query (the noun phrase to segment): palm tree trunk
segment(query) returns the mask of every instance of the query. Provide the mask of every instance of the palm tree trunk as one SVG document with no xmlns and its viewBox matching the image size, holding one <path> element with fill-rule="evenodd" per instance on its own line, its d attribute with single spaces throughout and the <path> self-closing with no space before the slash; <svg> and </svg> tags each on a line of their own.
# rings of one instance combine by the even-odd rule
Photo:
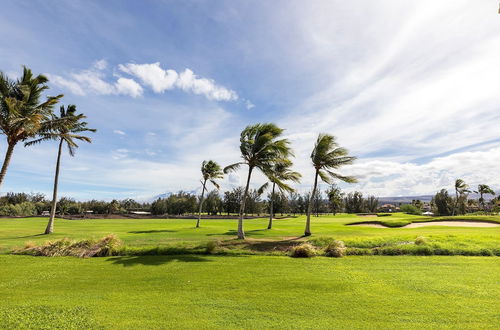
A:
<svg viewBox="0 0 500 330">
<path fill-rule="evenodd" d="M 58 149 L 58 153 L 56 165 L 55 175 L 53 191 L 53 196 L 49 221 L 46 228 L 45 233 L 45 234 L 49 234 L 53 233 L 54 222 L 57 204 L 58 181 L 59 176 L 60 164 L 61 155 L 62 151 L 63 139 L 61 139 L 59 145 Z"/>
<path fill-rule="evenodd" d="M 245 205 L 248 192 L 251 175 L 253 168 L 254 167 L 249 167 L 249 170 L 245 189 L 240 208 L 238 224 L 238 239 L 245 239 L 245 235 L 243 227 L 243 218 L 245 209 Z"/>
<path fill-rule="evenodd" d="M 317 186 L 318 174 L 318 170 L 316 170 L 314 183 L 312 193 L 309 200 L 307 212 L 306 226 L 305 229 L 304 236 L 309 236 L 311 235 L 310 224 L 310 219 L 312 208 L 313 201 Z"/>
<path fill-rule="evenodd" d="M 0 173 L 0 188 L 3 182 L 12 156 L 15 145 L 15 143 L 9 143 L 8 146 L 5 156 L 4 160 Z"/>
<path fill-rule="evenodd" d="M 273 216 L 274 214 L 273 212 L 275 192 L 275 183 L 273 183 L 272 193 L 271 195 L 270 212 L 269 223 L 267 229 L 272 229 Z"/>
<path fill-rule="evenodd" d="M 198 228 L 200 227 L 200 223 L 202 208 L 204 195 L 206 183 L 207 180 L 205 178 L 203 185 L 202 192 L 199 205 L 199 211 L 198 218 L 196 226 L 196 228 Z"/>
<path fill-rule="evenodd" d="M 458 191 L 456 188 L 456 196 L 455 207 L 453 208 L 452 215 L 453 217 L 455 214 L 455 210 L 457 209 L 458 205 Z"/>
</svg>

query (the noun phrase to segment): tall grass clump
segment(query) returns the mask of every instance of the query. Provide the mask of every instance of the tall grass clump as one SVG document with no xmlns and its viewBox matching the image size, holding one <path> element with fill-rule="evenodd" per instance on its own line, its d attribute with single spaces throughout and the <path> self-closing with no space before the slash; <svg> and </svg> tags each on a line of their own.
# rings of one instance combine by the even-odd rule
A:
<svg viewBox="0 0 500 330">
<path fill-rule="evenodd" d="M 415 243 L 417 245 L 423 245 L 427 244 L 427 238 L 422 236 L 418 236 L 415 240 L 414 244 Z"/>
<path fill-rule="evenodd" d="M 208 242 L 207 241 L 206 247 L 206 251 L 205 249 L 206 254 L 214 254 L 220 251 L 221 246 L 221 242 L 218 240 L 213 240 Z"/>
<path fill-rule="evenodd" d="M 303 244 L 293 247 L 290 251 L 290 256 L 296 258 L 308 258 L 313 257 L 317 254 L 316 248 L 312 245 L 308 243 L 303 243 Z"/>
<path fill-rule="evenodd" d="M 36 256 L 46 256 L 50 257 L 65 256 L 72 256 L 82 258 L 111 256 L 122 247 L 122 242 L 115 234 L 110 234 L 98 240 L 88 239 L 76 241 L 65 238 L 53 241 L 48 241 L 39 246 L 35 245 L 31 242 L 27 243 L 25 247 L 13 251 L 14 254 L 22 254 Z"/>
<path fill-rule="evenodd" d="M 338 258 L 344 256 L 346 252 L 346 247 L 343 241 L 337 240 L 335 240 L 329 244 L 325 249 L 325 255 L 329 257 L 334 257 Z"/>
</svg>

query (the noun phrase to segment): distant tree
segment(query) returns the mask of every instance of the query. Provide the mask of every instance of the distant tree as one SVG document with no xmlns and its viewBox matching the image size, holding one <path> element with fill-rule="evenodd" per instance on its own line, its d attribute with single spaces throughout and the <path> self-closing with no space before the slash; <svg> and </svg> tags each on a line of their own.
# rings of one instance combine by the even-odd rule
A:
<svg viewBox="0 0 500 330">
<path fill-rule="evenodd" d="M 281 193 L 286 192 L 292 192 L 293 188 L 284 183 L 287 181 L 298 182 L 300 181 L 301 174 L 290 169 L 293 164 L 290 160 L 286 159 L 276 163 L 271 166 L 271 176 L 268 178 L 272 185 L 272 190 L 269 201 L 270 206 L 269 209 L 269 220 L 267 229 L 272 229 L 274 213 L 274 205 L 276 197 L 275 190 L 277 184 L 279 189 Z M 262 187 L 265 187 L 269 184 L 267 183 Z"/>
<path fill-rule="evenodd" d="M 293 214 L 301 213 L 301 209 L 300 206 L 301 202 L 299 201 L 303 198 L 299 194 L 295 192 L 291 192 L 289 195 L 288 202 L 290 208 L 290 212 Z"/>
<path fill-rule="evenodd" d="M 60 117 L 53 115 L 53 120 L 63 122 L 65 125 L 59 125 L 56 129 L 40 132 L 38 138 L 34 140 L 25 143 L 25 146 L 29 146 L 40 143 L 47 140 L 55 140 L 59 141 L 55 172 L 52 203 L 50 217 L 47 226 L 45 230 L 45 234 L 49 234 L 53 232 L 54 222 L 57 202 L 58 184 L 62 150 L 63 145 L 66 145 L 70 156 L 74 157 L 76 148 L 78 148 L 76 141 L 81 141 L 89 143 L 92 142 L 91 138 L 81 134 L 87 132 L 95 132 L 96 130 L 87 127 L 87 122 L 81 121 L 87 117 L 82 114 L 76 114 L 76 105 L 70 105 L 65 108 L 64 106 L 60 106 Z"/>
<path fill-rule="evenodd" d="M 224 192 L 224 196 L 223 201 L 224 209 L 227 214 L 234 213 L 238 212 L 238 210 L 241 204 L 243 196 L 244 188 L 242 187 L 237 187 L 229 191 Z"/>
<path fill-rule="evenodd" d="M 455 215 L 458 208 L 460 199 L 459 197 L 461 196 L 465 193 L 469 191 L 468 189 L 468 185 L 461 179 L 456 179 L 454 186 L 455 192 L 455 204 L 453 208 L 452 215 L 453 216 Z"/>
<path fill-rule="evenodd" d="M 0 186 L 2 185 L 15 147 L 19 142 L 23 142 L 36 136 L 41 132 L 46 132 L 58 127 L 61 123 L 61 121 L 52 117 L 52 107 L 64 96 L 47 97 L 46 102 L 40 102 L 41 94 L 48 88 L 47 84 L 48 80 L 46 76 L 42 75 L 34 76 L 31 70 L 24 66 L 22 77 L 14 81 L 9 78 L 2 72 L 0 72 L 0 132 L 6 136 L 7 146 L 5 157 L 0 172 Z"/>
<path fill-rule="evenodd" d="M 453 201 L 446 190 L 447 189 L 443 189 L 435 195 L 432 200 L 432 202 L 435 207 L 434 213 L 438 215 L 444 215 L 442 216 L 450 215 L 452 211 L 453 207 Z"/>
<path fill-rule="evenodd" d="M 247 165 L 249 169 L 245 188 L 239 214 L 238 229 L 238 239 L 244 239 L 245 235 L 243 227 L 243 218 L 245 211 L 245 205 L 247 198 L 252 173 L 255 168 L 260 170 L 269 178 L 274 178 L 278 186 L 285 186 L 282 182 L 272 174 L 272 169 L 275 164 L 287 160 L 292 154 L 289 145 L 288 139 L 279 139 L 284 130 L 271 123 L 261 124 L 249 125 L 241 132 L 240 139 L 240 150 L 243 161 L 227 166 L 224 170 L 224 174 L 236 170 L 242 165 Z"/>
<path fill-rule="evenodd" d="M 364 203 L 365 207 L 368 212 L 374 213 L 377 211 L 379 202 L 378 198 L 377 198 L 374 196 L 369 196 L 365 199 Z"/>
<path fill-rule="evenodd" d="M 349 176 L 343 176 L 333 171 L 345 165 L 352 164 L 356 157 L 348 156 L 348 151 L 345 149 L 338 146 L 334 136 L 326 134 L 320 134 L 318 137 L 312 152 L 311 157 L 312 163 L 315 169 L 315 174 L 312 192 L 308 207 L 304 236 L 311 236 L 310 224 L 310 220 L 313 204 L 313 198 L 316 192 L 318 181 L 318 176 L 323 181 L 331 185 L 335 179 L 351 183 L 356 182 L 356 178 Z"/>
<path fill-rule="evenodd" d="M 199 208 L 198 217 L 196 225 L 196 229 L 200 227 L 200 223 L 203 203 L 204 193 L 206 189 L 206 184 L 208 180 L 219 190 L 219 185 L 215 180 L 223 178 L 223 173 L 221 167 L 214 161 L 210 160 L 208 161 L 203 161 L 201 169 L 202 177 L 202 191 L 201 196 L 199 202 Z"/>
<path fill-rule="evenodd" d="M 356 191 L 353 193 L 348 193 L 344 200 L 345 209 L 347 213 L 363 213 L 365 205 L 363 196 L 361 192 Z"/>
<path fill-rule="evenodd" d="M 207 213 L 211 215 L 217 215 L 217 213 L 222 211 L 221 207 L 222 205 L 222 200 L 217 190 L 213 190 L 208 193 L 204 203 L 204 208 Z"/>
<path fill-rule="evenodd" d="M 332 184 L 328 190 L 326 192 L 331 210 L 334 216 L 338 213 L 339 213 L 343 210 L 344 204 L 343 202 L 344 194 L 338 186 L 334 184 Z"/>
<path fill-rule="evenodd" d="M 488 194 L 495 195 L 495 193 L 488 185 L 484 184 L 479 184 L 478 187 L 478 191 L 476 191 L 480 194 L 479 203 L 482 207 L 482 210 L 485 211 L 485 201 L 483 195 Z"/>
</svg>

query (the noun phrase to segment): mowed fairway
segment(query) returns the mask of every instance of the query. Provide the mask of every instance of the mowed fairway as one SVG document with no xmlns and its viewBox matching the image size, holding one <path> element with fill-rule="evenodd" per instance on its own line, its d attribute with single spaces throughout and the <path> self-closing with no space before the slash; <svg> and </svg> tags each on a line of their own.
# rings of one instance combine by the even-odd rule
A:
<svg viewBox="0 0 500 330">
<path fill-rule="evenodd" d="M 74 220 L 56 219 L 54 235 L 40 235 L 46 227 L 47 218 L 21 218 L 19 219 L 0 219 L 0 253 L 8 252 L 15 247 L 20 247 L 29 241 L 37 243 L 66 237 L 74 239 L 99 238 L 111 233 L 115 234 L 128 246 L 163 246 L 175 244 L 198 244 L 217 239 L 223 240 L 234 239 L 236 235 L 237 220 L 202 220 L 201 228 L 195 228 L 196 219 L 112 219 Z M 335 216 L 312 217 L 312 227 L 313 237 L 334 237 L 354 246 L 369 246 L 394 241 L 411 241 L 420 236 L 425 236 L 436 242 L 476 248 L 499 249 L 500 226 L 492 228 L 455 227 L 432 226 L 417 228 L 375 228 L 356 226 L 346 226 L 347 223 L 366 220 L 401 221 L 419 221 L 422 217 L 400 214 L 395 214 L 390 217 L 373 218 L 342 214 Z M 272 230 L 266 230 L 268 219 L 245 219 L 245 229 L 248 238 L 277 240 L 301 237 L 304 231 L 305 215 L 296 218 L 276 219 Z M 500 216 L 480 217 L 471 216 L 470 219 L 487 219 L 500 223 Z"/>
<path fill-rule="evenodd" d="M 183 245 L 199 245 L 215 239 L 234 240 L 236 220 L 202 220 L 202 228 L 194 228 L 195 220 L 147 219 L 57 220 L 53 236 L 40 235 L 46 223 L 46 218 L 21 219 L 0 219 L 0 328 L 70 328 L 86 329 L 103 328 L 142 329 L 173 328 L 180 329 L 243 328 L 251 329 L 272 328 L 400 329 L 435 328 L 497 328 L 500 321 L 500 280 L 500 263 L 498 257 L 430 256 L 348 256 L 340 259 L 323 257 L 296 259 L 287 256 L 251 255 L 241 254 L 217 256 L 209 255 L 120 256 L 82 259 L 71 257 L 40 257 L 9 255 L 11 249 L 24 245 L 26 241 L 39 242 L 66 237 L 74 239 L 100 237 L 114 232 L 129 247 Z M 354 246 L 377 245 L 425 236 L 431 241 L 474 249 L 499 249 L 500 227 L 486 228 L 430 226 L 418 228 L 375 228 L 344 225 L 354 221 L 373 220 L 351 215 L 313 217 L 313 238 L 334 237 Z M 252 240 L 279 241 L 299 237 L 303 233 L 304 217 L 276 220 L 274 229 L 266 231 L 267 219 L 245 220 L 247 235 Z M 417 221 L 418 217 L 396 214 L 393 219 Z"/>
<path fill-rule="evenodd" d="M 284 257 L 262 256 L 225 257 L 217 256 L 158 256 L 79 259 L 70 257 L 52 258 L 2 255 L 0 259 L 0 323 L 3 328 L 27 327 L 38 328 L 124 328 L 135 329 L 158 328 L 341 328 L 345 329 L 362 328 L 498 328 L 500 303 L 498 299 L 500 264 L 495 257 L 392 257 L 374 256 L 366 257 L 295 259 Z"/>
</svg>

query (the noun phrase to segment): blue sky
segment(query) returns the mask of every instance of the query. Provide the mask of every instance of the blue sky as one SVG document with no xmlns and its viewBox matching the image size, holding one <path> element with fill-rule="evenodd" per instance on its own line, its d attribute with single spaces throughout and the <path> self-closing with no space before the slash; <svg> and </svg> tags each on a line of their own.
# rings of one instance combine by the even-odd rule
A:
<svg viewBox="0 0 500 330">
<path fill-rule="evenodd" d="M 500 16 L 496 1 L 321 1 L 50 1 L 4 1 L 0 15 L 0 70 L 14 77 L 20 73 L 22 64 L 50 77 L 50 94 L 65 93 L 62 104 L 74 104 L 87 115 L 90 126 L 98 129 L 92 145 L 82 145 L 73 159 L 64 154 L 61 181 L 61 194 L 83 199 L 106 199 L 132 197 L 143 200 L 167 191 L 199 189 L 199 166 L 204 159 L 213 159 L 224 165 L 238 161 L 238 134 L 247 124 L 272 121 L 285 128 L 295 150 L 295 165 L 304 177 L 297 189 L 304 192 L 309 189 L 313 176 L 308 157 L 317 134 L 323 132 L 332 134 L 359 159 L 356 164 L 345 168 L 344 173 L 359 176 L 359 183 L 342 187 L 380 196 L 430 194 L 443 187 L 450 188 L 455 178 L 460 177 L 472 185 L 484 183 L 500 188 L 500 136 L 497 129 L 500 116 Z M 17 147 L 2 191 L 40 191 L 50 195 L 56 152 L 55 143 L 48 143 L 33 148 Z M 223 189 L 241 185 L 245 174 L 245 170 L 224 179 Z M 254 181 L 255 187 L 265 181 L 258 174 Z"/>
</svg>

